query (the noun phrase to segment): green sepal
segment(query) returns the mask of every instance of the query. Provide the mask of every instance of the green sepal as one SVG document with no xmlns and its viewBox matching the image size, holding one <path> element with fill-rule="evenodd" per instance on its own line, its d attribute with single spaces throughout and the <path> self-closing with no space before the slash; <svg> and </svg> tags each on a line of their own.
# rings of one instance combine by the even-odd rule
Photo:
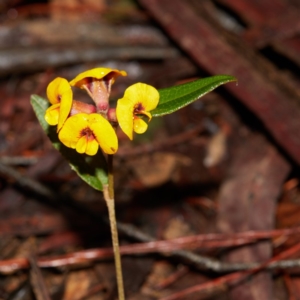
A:
<svg viewBox="0 0 300 300">
<path fill-rule="evenodd" d="M 153 117 L 157 117 L 172 113 L 197 100 L 201 97 L 223 84 L 230 82 L 237 81 L 235 77 L 227 75 L 217 75 L 197 80 L 168 88 L 160 89 L 158 91 L 160 95 L 160 99 L 158 105 L 155 109 L 150 112 Z"/>
<path fill-rule="evenodd" d="M 77 153 L 74 149 L 69 148 L 65 146 L 59 141 L 57 132 L 56 131 L 56 126 L 51 126 L 46 122 L 44 117 L 46 110 L 49 106 L 49 102 L 45 99 L 37 95 L 31 95 L 31 103 L 34 111 L 40 124 L 52 143 L 55 149 L 57 149 L 66 159 L 69 163 L 72 169 L 78 174 L 81 179 L 87 183 L 92 187 L 97 190 L 103 191 L 103 185 L 108 184 L 108 178 L 107 163 L 105 158 L 101 150 L 98 151 L 96 155 L 92 156 Z"/>
</svg>

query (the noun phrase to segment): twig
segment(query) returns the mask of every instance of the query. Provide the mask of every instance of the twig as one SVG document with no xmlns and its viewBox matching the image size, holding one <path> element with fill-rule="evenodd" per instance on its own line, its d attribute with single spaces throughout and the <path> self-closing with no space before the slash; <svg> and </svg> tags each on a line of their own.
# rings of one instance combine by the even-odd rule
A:
<svg viewBox="0 0 300 300">
<path fill-rule="evenodd" d="M 202 297 L 199 296 L 198 300 L 208 296 L 214 294 L 220 291 L 223 291 L 227 289 L 226 285 L 239 279 L 241 279 L 243 273 L 241 272 L 234 272 L 236 273 L 229 274 L 218 278 L 214 280 L 210 281 L 197 285 L 191 287 L 181 291 L 175 293 L 161 299 L 162 300 L 173 300 L 186 299 L 187 296 L 194 293 L 199 292 L 203 292 Z"/>
<path fill-rule="evenodd" d="M 33 157 L 15 156 L 3 156 L 0 158 L 0 162 L 1 164 L 10 165 L 31 165 L 35 164 L 38 160 L 38 158 L 37 157 Z"/>
<path fill-rule="evenodd" d="M 44 257 L 37 258 L 37 265 L 42 268 L 57 267 L 76 265 L 92 261 L 103 259 L 112 258 L 113 256 L 113 248 L 103 248 L 101 249 L 93 249 L 80 251 L 58 256 Z M 247 270 L 258 267 L 260 265 L 254 262 L 250 263 L 226 263 L 207 258 L 207 262 L 204 264 L 204 257 L 194 254 L 194 257 L 190 258 L 189 264 L 194 262 L 194 266 L 203 268 L 203 264 L 207 267 L 206 270 L 213 271 L 217 273 L 239 271 Z M 148 243 L 143 244 L 137 244 L 122 246 L 120 246 L 120 253 L 123 255 L 144 254 L 157 253 L 164 254 L 160 249 L 149 247 Z M 0 261 L 0 272 L 8 274 L 21 269 L 27 269 L 30 265 L 26 258 L 17 258 Z M 300 267 L 300 259 L 295 259 L 291 260 L 275 260 L 269 263 L 265 268 L 270 270 L 277 269 L 287 269 L 296 267 Z M 178 255 L 177 251 L 166 253 L 167 257 L 174 256 L 174 252 Z M 200 256 L 202 259 L 198 265 L 197 265 Z"/>
</svg>

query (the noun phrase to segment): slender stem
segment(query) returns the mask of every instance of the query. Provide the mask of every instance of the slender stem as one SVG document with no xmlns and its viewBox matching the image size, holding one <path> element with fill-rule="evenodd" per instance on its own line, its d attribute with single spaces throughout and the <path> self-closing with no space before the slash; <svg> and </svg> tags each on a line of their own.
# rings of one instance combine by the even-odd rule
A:
<svg viewBox="0 0 300 300">
<path fill-rule="evenodd" d="M 117 283 L 118 290 L 119 300 L 125 300 L 125 299 L 122 270 L 120 253 L 119 246 L 119 242 L 117 228 L 115 212 L 114 190 L 113 173 L 113 155 L 108 155 L 108 185 L 104 186 L 103 189 L 104 198 L 106 202 L 108 209 L 110 224 L 111 232 L 115 263 Z"/>
</svg>

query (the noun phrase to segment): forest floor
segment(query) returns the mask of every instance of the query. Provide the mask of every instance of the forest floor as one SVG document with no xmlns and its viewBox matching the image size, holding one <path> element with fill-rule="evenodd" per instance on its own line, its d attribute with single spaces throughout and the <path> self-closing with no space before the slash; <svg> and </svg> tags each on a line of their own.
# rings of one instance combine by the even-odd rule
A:
<svg viewBox="0 0 300 300">
<path fill-rule="evenodd" d="M 48 83 L 58 76 L 71 80 L 80 72 L 100 66 L 126 70 L 128 76 L 117 79 L 112 88 L 111 99 L 118 100 L 128 86 L 136 82 L 145 82 L 159 89 L 218 74 L 234 75 L 239 83 L 229 83 L 173 114 L 160 118 L 153 118 L 146 134 L 136 136 L 132 142 L 118 130 L 119 149 L 115 157 L 116 210 L 127 300 L 195 300 L 204 299 L 239 300 L 300 300 L 300 84 L 300 3 L 296 0 L 262 0 L 258 1 L 236 0 L 137 0 L 97 0 L 41 1 L 5 0 L 0 3 L 0 91 L 1 95 L 0 124 L 0 300 L 27 300 L 102 300 L 117 299 L 114 263 L 105 203 L 101 194 L 79 179 L 59 152 L 55 150 L 40 126 L 30 104 L 30 95 L 35 94 L 45 97 Z M 84 93 L 77 93 L 74 97 L 83 97 Z"/>
</svg>

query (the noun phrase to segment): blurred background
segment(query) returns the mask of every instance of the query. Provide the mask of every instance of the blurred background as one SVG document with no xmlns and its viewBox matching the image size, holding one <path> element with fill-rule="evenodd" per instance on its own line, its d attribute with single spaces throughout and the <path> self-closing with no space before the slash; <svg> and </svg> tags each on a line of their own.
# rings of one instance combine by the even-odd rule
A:
<svg viewBox="0 0 300 300">
<path fill-rule="evenodd" d="M 53 147 L 38 123 L 30 104 L 32 93 L 44 97 L 48 83 L 58 76 L 71 80 L 80 72 L 100 66 L 125 70 L 129 76 L 116 79 L 111 92 L 112 103 L 122 96 L 127 87 L 136 82 L 145 82 L 159 89 L 218 74 L 236 75 L 238 82 L 227 84 L 174 114 L 152 120 L 146 134 L 138 136 L 132 142 L 118 130 L 120 148 L 115 157 L 116 208 L 122 252 L 127 299 L 159 299 L 298 300 L 300 293 L 299 260 L 300 252 L 300 192 L 299 187 L 300 129 L 300 2 L 296 0 L 171 0 L 31 0 L 0 0 L 0 292 L 0 299 L 74 300 L 87 299 L 117 299 L 117 294 L 109 228 L 107 224 L 107 211 L 101 194 L 80 180 L 60 154 Z M 85 93 L 76 90 L 75 99 L 85 99 Z"/>
</svg>

